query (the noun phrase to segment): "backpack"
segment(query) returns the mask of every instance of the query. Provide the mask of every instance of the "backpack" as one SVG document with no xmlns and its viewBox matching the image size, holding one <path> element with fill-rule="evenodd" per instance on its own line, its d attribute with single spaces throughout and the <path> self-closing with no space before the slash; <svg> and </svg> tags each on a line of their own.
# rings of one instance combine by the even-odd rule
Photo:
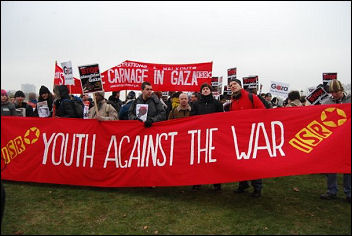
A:
<svg viewBox="0 0 352 236">
<path fill-rule="evenodd" d="M 65 99 L 62 101 L 68 100 L 70 103 L 74 112 L 74 117 L 71 118 L 83 118 L 84 106 L 81 102 L 75 99 Z"/>
<path fill-rule="evenodd" d="M 261 96 L 257 96 L 264 105 L 266 109 L 268 109 L 272 108 L 272 105 L 262 97 Z M 253 93 L 249 93 L 248 96 L 253 106 L 254 106 L 253 97 Z"/>
</svg>

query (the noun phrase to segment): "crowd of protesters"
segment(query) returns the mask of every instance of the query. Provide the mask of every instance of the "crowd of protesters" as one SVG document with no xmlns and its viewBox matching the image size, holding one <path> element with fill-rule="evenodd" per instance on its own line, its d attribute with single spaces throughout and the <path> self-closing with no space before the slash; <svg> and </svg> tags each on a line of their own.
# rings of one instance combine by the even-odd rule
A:
<svg viewBox="0 0 352 236">
<path fill-rule="evenodd" d="M 271 93 L 261 93 L 257 95 L 257 89 L 243 89 L 241 81 L 237 79 L 232 79 L 229 85 L 231 92 L 230 97 L 226 99 L 223 94 L 217 100 L 212 93 L 212 87 L 208 84 L 202 84 L 199 92 L 193 92 L 189 98 L 188 93 L 180 92 L 169 92 L 169 98 L 167 98 L 157 91 L 153 92 L 152 84 L 143 81 L 141 88 L 141 94 L 137 97 L 134 91 L 129 92 L 124 102 L 120 100 L 120 91 L 114 91 L 110 97 L 106 100 L 104 92 L 98 92 L 94 93 L 94 99 L 90 98 L 87 94 L 83 94 L 79 97 L 70 95 L 66 85 L 54 86 L 53 93 L 44 85 L 40 87 L 38 100 L 34 93 L 30 93 L 26 103 L 25 100 L 26 97 L 23 91 L 16 91 L 12 100 L 5 89 L 1 89 L 1 116 L 11 116 L 40 117 L 37 104 L 46 102 L 48 110 L 47 117 L 84 118 L 96 119 L 101 121 L 116 120 L 137 120 L 144 123 L 145 128 L 151 127 L 153 123 L 169 119 L 178 119 L 190 116 L 207 114 L 218 112 L 236 111 L 248 109 L 258 109 L 303 106 L 308 105 L 305 96 L 301 96 L 299 91 L 290 91 L 286 99 L 282 100 L 277 97 L 272 98 Z M 331 95 L 323 104 L 351 103 L 351 95 L 346 93 L 340 81 L 336 80 L 332 80 L 326 88 Z M 320 198 L 328 200 L 336 198 L 337 190 L 337 174 L 327 174 L 327 192 L 321 195 Z M 344 191 L 346 195 L 346 201 L 351 202 L 351 174 L 344 174 L 343 181 Z M 262 179 L 250 180 L 253 188 L 252 197 L 260 197 L 262 189 Z M 249 187 L 248 181 L 240 181 L 238 188 L 233 192 L 238 193 L 244 193 Z M 137 112 L 137 105 L 147 104 L 148 108 L 143 114 L 142 110 Z M 214 191 L 221 191 L 221 183 L 214 183 Z M 191 188 L 196 191 L 200 189 L 200 185 L 195 185 Z M 141 118 L 146 115 L 146 119 Z"/>
</svg>

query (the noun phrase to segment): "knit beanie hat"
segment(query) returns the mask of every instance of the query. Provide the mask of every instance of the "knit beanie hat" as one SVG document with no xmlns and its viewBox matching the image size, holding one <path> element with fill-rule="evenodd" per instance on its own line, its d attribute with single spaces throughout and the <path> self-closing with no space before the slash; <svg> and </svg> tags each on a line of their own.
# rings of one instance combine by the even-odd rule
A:
<svg viewBox="0 0 352 236">
<path fill-rule="evenodd" d="M 40 96 L 45 93 L 51 94 L 50 93 L 50 92 L 48 88 L 42 85 L 40 88 L 39 93 Z"/>
<path fill-rule="evenodd" d="M 19 90 L 18 92 L 17 90 L 14 96 L 15 98 L 18 97 L 24 97 L 25 99 L 25 95 L 24 92 Z"/>
<path fill-rule="evenodd" d="M 1 89 L 1 95 L 3 95 L 8 96 L 7 92 L 5 91 L 7 90 Z"/>
<path fill-rule="evenodd" d="M 242 87 L 242 84 L 240 80 L 235 78 L 233 78 L 230 80 L 230 84 L 232 80 L 233 81 L 237 83 Z"/>
</svg>

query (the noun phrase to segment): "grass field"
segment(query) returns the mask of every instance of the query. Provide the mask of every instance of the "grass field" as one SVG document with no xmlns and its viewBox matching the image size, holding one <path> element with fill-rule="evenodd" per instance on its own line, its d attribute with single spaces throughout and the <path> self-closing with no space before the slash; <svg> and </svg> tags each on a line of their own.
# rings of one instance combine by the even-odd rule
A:
<svg viewBox="0 0 352 236">
<path fill-rule="evenodd" d="M 203 185 L 200 191 L 193 192 L 190 186 L 150 188 L 102 188 L 3 181 L 6 193 L 6 203 L 4 216 L 0 234 L 140 234 L 267 234 L 341 234 L 351 235 L 351 204 L 346 202 L 342 186 L 342 175 L 338 175 L 339 187 L 338 199 L 328 201 L 319 199 L 320 194 L 326 191 L 326 179 L 324 175 L 312 175 L 294 176 L 264 179 L 262 197 L 258 199 L 252 198 L 249 193 L 237 194 L 232 193 L 238 183 L 223 184 L 222 192 L 213 192 L 213 185 Z"/>
</svg>

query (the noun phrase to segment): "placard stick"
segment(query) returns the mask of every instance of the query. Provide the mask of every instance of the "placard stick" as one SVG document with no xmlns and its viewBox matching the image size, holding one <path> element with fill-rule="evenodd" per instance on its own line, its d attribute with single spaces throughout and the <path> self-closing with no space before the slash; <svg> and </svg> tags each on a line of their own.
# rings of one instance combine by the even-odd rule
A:
<svg viewBox="0 0 352 236">
<path fill-rule="evenodd" d="M 95 93 L 93 93 L 93 97 L 94 105 L 96 113 L 97 116 L 98 114 L 98 109 L 95 95 L 97 94 Z"/>
</svg>

